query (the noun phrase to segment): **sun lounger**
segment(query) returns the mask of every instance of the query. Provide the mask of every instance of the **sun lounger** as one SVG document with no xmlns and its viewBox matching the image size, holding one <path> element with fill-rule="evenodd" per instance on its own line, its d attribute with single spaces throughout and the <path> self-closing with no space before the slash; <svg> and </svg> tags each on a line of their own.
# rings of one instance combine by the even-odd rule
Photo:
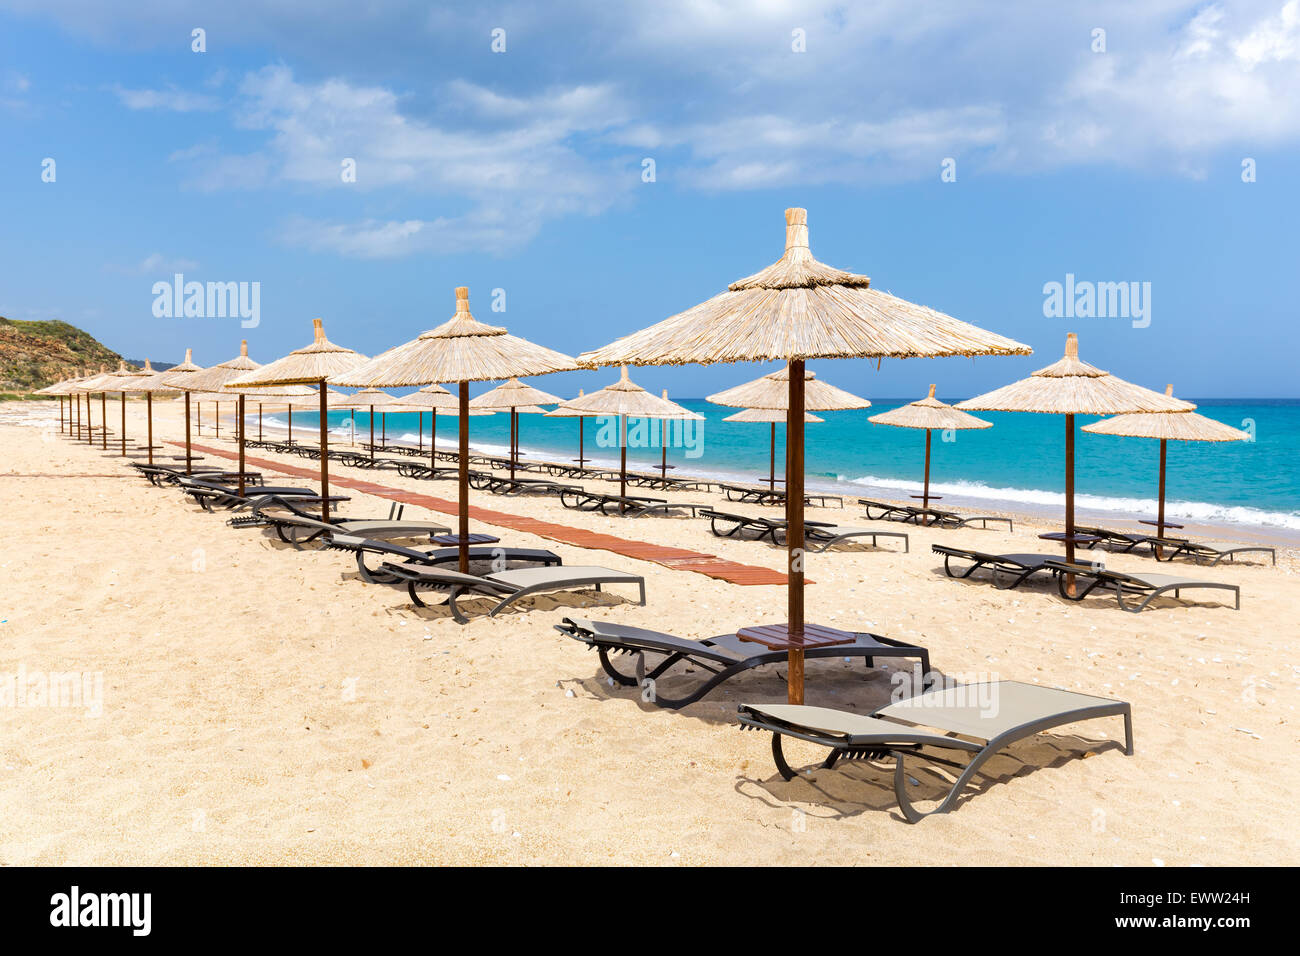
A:
<svg viewBox="0 0 1300 956">
<path fill-rule="evenodd" d="M 837 525 L 827 522 L 811 522 L 805 519 L 804 526 L 806 547 L 815 552 L 823 552 L 835 544 L 859 538 L 870 538 L 872 547 L 878 547 L 878 537 L 901 539 L 904 546 L 904 553 L 910 552 L 910 542 L 908 534 L 904 532 L 880 531 L 873 529 Z M 781 537 L 784 544 L 784 533 Z"/>
<path fill-rule="evenodd" d="M 345 551 L 355 554 L 360 576 L 369 583 L 395 583 L 403 579 L 381 568 L 372 568 L 366 564 L 366 554 L 374 554 L 400 558 L 412 563 L 436 566 L 458 563 L 460 548 L 450 547 L 424 551 L 395 545 L 388 541 L 365 537 L 360 534 L 350 534 L 333 531 L 326 534 L 326 549 Z M 470 546 L 468 557 L 471 562 L 503 561 L 507 564 L 524 563 L 546 566 L 557 566 L 563 563 L 559 556 L 548 550 L 494 546 Z"/>
<path fill-rule="evenodd" d="M 1013 589 L 1038 572 L 1051 571 L 1050 562 L 1058 560 L 1058 555 L 1023 553 L 993 554 L 967 549 L 961 549 L 943 545 L 932 545 L 932 552 L 944 556 L 944 570 L 949 577 L 966 578 L 981 567 L 989 567 L 992 575 L 992 583 L 1000 589 Z M 954 559 L 970 562 L 970 566 L 963 571 L 955 570 L 950 562 Z M 999 578 L 1003 573 L 1013 576 L 1009 584 L 1003 584 Z"/>
<path fill-rule="evenodd" d="M 215 506 L 231 509 L 236 507 L 254 505 L 258 500 L 274 497 L 315 497 L 319 493 L 309 488 L 286 486 L 254 486 L 251 490 L 256 494 L 247 493 L 241 497 L 235 487 L 194 478 L 182 478 L 177 483 L 183 492 L 194 499 L 206 511 L 212 511 Z"/>
<path fill-rule="evenodd" d="M 777 533 L 784 529 L 785 522 L 775 519 L 719 511 L 715 509 L 707 508 L 699 511 L 699 516 L 709 520 L 711 532 L 718 537 L 732 537 L 749 534 L 759 540 L 766 538 L 778 546 Z"/>
<path fill-rule="evenodd" d="M 934 689 L 885 706 L 868 715 L 805 705 L 767 704 L 741 705 L 739 718 L 742 728 L 771 731 L 772 751 L 778 772 L 788 781 L 796 775 L 786 762 L 782 749 L 783 736 L 826 746 L 830 752 L 821 766 L 829 770 L 841 759 L 876 760 L 894 756 L 894 789 L 900 811 L 909 823 L 916 823 L 931 813 L 945 813 L 955 809 L 963 791 L 987 760 L 1016 741 L 1065 725 L 1101 717 L 1120 716 L 1124 719 L 1125 754 L 1133 754 L 1131 706 L 1126 702 L 1014 681 L 1001 681 Z M 927 812 L 917 811 L 907 791 L 908 774 L 903 763 L 908 755 L 957 769 L 960 773 L 937 807 Z M 969 756 L 966 763 L 928 752 L 936 750 L 945 753 L 960 751 Z"/>
<path fill-rule="evenodd" d="M 541 593 L 572 590 L 591 585 L 599 592 L 604 584 L 635 584 L 639 589 L 639 604 L 645 605 L 645 579 L 641 576 L 597 566 L 577 566 L 516 569 L 479 576 L 408 562 L 399 564 L 385 562 L 380 569 L 407 581 L 409 594 L 417 607 L 427 606 L 418 593 L 420 587 L 431 587 L 445 590 L 444 598 L 454 619 L 461 624 L 469 623 L 457 606 L 457 599 L 463 595 L 484 596 L 499 600 L 487 616 L 493 616 L 506 607 L 526 596 Z"/>
<path fill-rule="evenodd" d="M 640 517 L 648 515 L 669 516 L 685 511 L 692 517 L 709 506 L 699 504 L 671 502 L 667 500 L 641 496 L 626 496 L 587 491 L 577 487 L 561 491 L 560 498 L 564 507 L 574 510 L 596 512 L 609 516 Z"/>
<path fill-rule="evenodd" d="M 699 516 L 709 519 L 711 532 L 717 537 L 734 537 L 738 535 L 752 535 L 755 540 L 767 539 L 777 546 L 785 546 L 787 521 L 783 520 L 724 512 L 709 508 L 699 509 Z M 870 538 L 872 546 L 876 546 L 880 537 L 898 538 L 902 540 L 905 552 L 911 549 L 907 533 L 835 525 L 836 523 L 804 520 L 805 546 L 816 552 L 823 552 L 835 544 L 855 538 Z"/>
<path fill-rule="evenodd" d="M 1076 534 L 1090 537 L 1101 538 L 1100 542 L 1080 543 L 1080 547 L 1090 549 L 1105 546 L 1107 551 L 1126 553 L 1131 552 L 1136 547 L 1145 543 L 1148 539 L 1148 535 L 1124 533 L 1098 527 L 1083 527 L 1075 525 Z"/>
<path fill-rule="evenodd" d="M 780 665 L 788 661 L 787 651 L 773 651 L 760 644 L 742 641 L 733 634 L 702 640 L 693 640 L 631 626 L 565 617 L 555 629 L 597 651 L 604 671 L 621 686 L 652 687 L 653 693 L 642 698 L 655 705 L 672 709 L 683 707 L 703 698 L 719 685 L 741 673 L 769 664 Z M 930 672 L 928 650 L 870 633 L 857 633 L 855 643 L 806 649 L 805 659 L 853 657 L 864 659 L 867 667 L 873 667 L 876 658 L 918 658 L 924 675 Z M 668 698 L 660 693 L 656 683 L 663 674 L 679 663 L 688 668 L 698 668 L 709 673 L 686 697 Z M 611 654 L 635 654 L 635 675 L 622 673 L 612 663 Z M 660 657 L 657 663 L 647 669 L 646 653 Z"/>
<path fill-rule="evenodd" d="M 786 492 L 761 486 L 754 486 L 725 483 L 719 483 L 718 486 L 730 501 L 754 503 L 764 505 L 779 505 L 786 503 Z M 829 502 L 835 502 L 839 507 L 843 507 L 843 500 L 841 496 L 827 494 L 805 493 L 804 500 L 806 505 L 828 506 Z"/>
<path fill-rule="evenodd" d="M 1097 587 L 1113 588 L 1121 610 L 1137 613 L 1147 607 L 1155 597 L 1171 592 L 1176 599 L 1184 589 L 1216 589 L 1234 592 L 1234 607 L 1240 610 L 1240 589 L 1237 585 L 1160 574 L 1120 572 L 1082 564 L 1071 564 L 1059 559 L 1048 562 L 1048 567 L 1059 575 L 1058 588 L 1063 598 L 1080 602 Z M 1082 588 L 1076 585 L 1075 594 L 1068 593 L 1067 577 L 1071 575 L 1088 581 Z M 1143 598 L 1140 604 L 1131 607 L 1125 601 L 1125 595 Z"/>
<path fill-rule="evenodd" d="M 1267 553 L 1270 557 L 1273 565 L 1277 565 L 1275 548 L 1263 546 L 1245 546 L 1221 550 L 1209 545 L 1179 538 L 1167 538 L 1148 536 L 1143 541 L 1151 546 L 1153 555 L 1158 560 L 1171 561 L 1179 557 L 1187 557 L 1199 564 L 1216 565 L 1226 558 L 1231 562 L 1235 561 L 1236 555 L 1250 552 Z"/>
<path fill-rule="evenodd" d="M 534 495 L 560 495 L 565 492 L 582 491 L 580 486 L 561 483 L 544 479 L 528 479 L 500 477 L 483 473 L 477 473 L 477 483 L 475 476 L 471 475 L 470 483 L 477 490 L 485 490 L 493 494 L 507 496 Z"/>
<path fill-rule="evenodd" d="M 393 505 L 387 519 L 366 519 L 333 515 L 327 523 L 317 515 L 298 507 L 291 498 L 275 497 L 252 508 L 252 514 L 231 519 L 230 524 L 237 527 L 259 525 L 272 527 L 281 540 L 296 547 L 335 531 L 375 539 L 395 539 L 421 537 L 449 533 L 450 527 L 440 522 L 423 520 L 408 520 L 401 517 L 405 506 Z"/>
<path fill-rule="evenodd" d="M 890 520 L 951 529 L 973 526 L 977 521 L 982 529 L 987 529 L 990 522 L 1005 524 L 1010 532 L 1014 530 L 1013 518 L 988 515 L 962 515 L 956 512 L 932 508 L 924 508 L 906 505 L 895 505 L 870 499 L 859 498 L 858 503 L 864 506 L 867 518 L 871 520 Z M 873 509 L 880 513 L 873 514 Z"/>
</svg>

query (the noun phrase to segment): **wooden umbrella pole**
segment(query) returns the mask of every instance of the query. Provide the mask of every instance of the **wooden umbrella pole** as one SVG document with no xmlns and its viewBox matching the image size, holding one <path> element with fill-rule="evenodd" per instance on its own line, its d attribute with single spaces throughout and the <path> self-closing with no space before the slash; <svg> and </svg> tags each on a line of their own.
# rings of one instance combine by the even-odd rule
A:
<svg viewBox="0 0 1300 956">
<path fill-rule="evenodd" d="M 106 392 L 101 391 L 101 421 L 103 426 L 101 430 L 101 450 L 107 451 L 107 443 Z"/>
<path fill-rule="evenodd" d="M 186 472 L 187 476 L 192 475 L 191 427 L 191 395 L 188 389 L 185 393 L 185 422 L 186 444 Z"/>
<path fill-rule="evenodd" d="M 932 430 L 927 428 L 925 432 L 925 447 L 924 480 L 922 503 L 923 508 L 927 513 L 922 516 L 922 522 L 926 527 L 931 522 L 928 513 L 930 473 Z"/>
<path fill-rule="evenodd" d="M 237 405 L 238 468 L 238 493 L 241 498 L 245 497 L 245 404 L 246 396 L 242 393 L 238 396 Z"/>
<path fill-rule="evenodd" d="M 370 458 L 374 462 L 375 454 L 374 432 L 373 425 L 373 411 L 374 407 L 372 404 L 369 408 L 369 432 Z"/>
<path fill-rule="evenodd" d="M 262 416 L 263 402 L 258 402 L 258 438 L 259 444 L 263 439 L 263 429 Z"/>
<path fill-rule="evenodd" d="M 1160 444 L 1159 467 L 1159 491 L 1158 502 L 1157 535 L 1163 538 L 1165 534 L 1165 506 L 1166 484 L 1166 465 L 1167 439 L 1161 439 Z M 1161 549 L 1157 545 L 1156 554 L 1158 558 L 1162 557 Z"/>
<path fill-rule="evenodd" d="M 195 409 L 195 430 L 201 438 L 202 435 L 201 426 L 201 402 L 196 402 L 194 407 Z"/>
<path fill-rule="evenodd" d="M 288 427 L 287 444 L 293 444 L 292 431 L 292 404 L 289 404 L 287 411 L 287 429 Z"/>
<path fill-rule="evenodd" d="M 1067 563 L 1073 563 L 1075 559 L 1074 528 L 1074 414 L 1065 414 L 1066 427 L 1065 478 L 1065 530 L 1066 536 L 1065 549 L 1066 553 L 1065 558 Z M 1066 591 L 1072 596 L 1075 592 L 1075 576 L 1066 574 Z"/>
<path fill-rule="evenodd" d="M 326 523 L 330 522 L 329 512 L 328 425 L 328 407 L 327 402 L 328 392 L 324 378 L 319 382 L 319 412 L 320 418 L 319 439 L 321 471 L 322 520 Z"/>
<path fill-rule="evenodd" d="M 787 414 L 786 492 L 788 571 L 788 619 L 787 632 L 791 642 L 798 643 L 804 634 L 804 448 L 805 363 L 801 358 L 789 362 L 789 406 Z M 791 647 L 788 653 L 788 701 L 792 704 L 802 704 L 804 700 L 804 650 L 800 647 Z"/>
<path fill-rule="evenodd" d="M 469 526 L 468 499 L 469 484 L 468 477 L 469 443 L 468 438 L 469 402 L 469 381 L 460 381 L 459 386 L 459 434 L 458 438 L 459 454 L 458 479 L 459 493 L 459 571 L 465 575 L 469 572 L 468 546 Z"/>
<path fill-rule="evenodd" d="M 775 488 L 775 430 L 776 424 L 774 420 L 770 425 L 770 450 L 769 473 L 769 490 L 774 492 Z"/>
<path fill-rule="evenodd" d="M 215 437 L 220 438 L 220 402 L 214 402 Z"/>
<path fill-rule="evenodd" d="M 386 439 L 386 411 L 381 411 L 381 438 L 380 447 L 385 450 L 387 446 Z"/>
<path fill-rule="evenodd" d="M 121 406 L 121 456 L 126 457 L 126 392 L 120 392 Z"/>
<path fill-rule="evenodd" d="M 418 445 L 417 451 L 422 454 L 423 448 L 423 411 L 417 411 L 418 419 L 417 431 Z"/>
<path fill-rule="evenodd" d="M 619 415 L 620 433 L 620 497 L 626 497 L 627 461 L 626 432 L 626 415 Z M 620 502 L 620 512 L 626 512 L 626 502 Z"/>
<path fill-rule="evenodd" d="M 517 447 L 517 413 L 516 408 L 512 406 L 510 410 L 510 427 L 509 446 L 510 468 L 510 477 L 512 481 L 515 479 L 516 469 Z"/>
<path fill-rule="evenodd" d="M 667 435 L 667 420 L 661 420 L 661 430 L 660 434 L 661 452 L 661 479 L 666 480 L 666 470 L 667 466 L 666 461 Z"/>
<path fill-rule="evenodd" d="M 584 467 L 585 463 L 584 441 L 585 423 L 585 416 L 579 416 L 579 453 L 578 466 L 580 470 Z"/>
<path fill-rule="evenodd" d="M 146 392 L 147 416 L 147 446 L 148 464 L 153 465 L 153 443 L 152 420 L 152 392 Z"/>
<path fill-rule="evenodd" d="M 430 453 L 430 464 L 431 468 L 436 468 L 436 441 L 437 419 L 437 408 L 431 409 L 431 430 Z"/>
</svg>

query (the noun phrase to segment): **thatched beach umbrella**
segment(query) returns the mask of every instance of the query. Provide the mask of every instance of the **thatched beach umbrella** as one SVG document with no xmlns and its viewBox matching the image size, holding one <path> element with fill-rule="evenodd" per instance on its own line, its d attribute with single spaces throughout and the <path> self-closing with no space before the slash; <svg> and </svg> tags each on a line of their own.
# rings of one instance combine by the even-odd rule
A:
<svg viewBox="0 0 1300 956">
<path fill-rule="evenodd" d="M 760 410 L 788 412 L 791 393 L 789 385 L 789 366 L 757 379 L 707 397 L 706 401 L 726 406 Z M 804 411 L 828 411 L 862 409 L 872 406 L 869 401 L 816 378 L 815 373 L 804 369 Z M 774 457 L 775 427 L 773 422 L 771 429 L 771 456 L 769 488 L 775 490 Z"/>
<path fill-rule="evenodd" d="M 160 374 L 152 368 L 150 361 L 146 358 L 143 369 L 130 375 L 131 380 L 124 391 L 143 394 L 146 398 L 147 424 L 146 450 L 148 463 L 152 465 L 154 446 L 152 420 L 152 404 L 154 395 L 173 396 L 178 394 L 177 390 L 163 383 Z"/>
<path fill-rule="evenodd" d="M 112 379 L 101 384 L 111 390 L 119 392 L 120 398 L 120 455 L 126 457 L 126 395 L 128 391 L 136 391 L 134 385 L 146 379 L 151 378 L 154 373 L 151 369 L 129 369 L 123 361 L 113 375 Z"/>
<path fill-rule="evenodd" d="M 469 381 L 492 381 L 575 369 L 573 358 L 508 334 L 505 329 L 479 322 L 469 311 L 467 286 L 456 288 L 456 313 L 451 319 L 411 341 L 395 347 L 356 368 L 334 376 L 330 381 L 343 386 L 389 388 L 456 382 L 459 386 L 459 497 L 459 569 L 468 572 L 468 453 Z"/>
<path fill-rule="evenodd" d="M 627 454 L 627 418 L 699 420 L 703 417 L 670 401 L 655 396 L 631 381 L 624 365 L 617 381 L 594 392 L 571 400 L 563 405 L 569 412 L 602 417 L 617 417 L 620 452 L 620 496 L 626 496 Z"/>
<path fill-rule="evenodd" d="M 992 423 L 957 410 L 935 398 L 935 385 L 931 383 L 927 397 L 909 404 L 871 417 L 869 421 L 878 424 L 925 430 L 924 482 L 922 498 L 922 509 L 928 509 L 929 500 L 931 445 L 932 431 L 965 430 L 991 428 Z M 929 525 L 929 515 L 924 515 L 923 524 Z"/>
<path fill-rule="evenodd" d="M 1082 427 L 1081 431 L 1096 434 L 1156 439 L 1160 440 L 1157 531 L 1162 538 L 1167 524 L 1165 520 L 1166 486 L 1166 457 L 1168 441 L 1226 442 L 1248 440 L 1250 436 L 1245 432 L 1191 411 L 1193 404 L 1185 411 L 1126 414 L 1106 419 Z M 1173 398 L 1172 384 L 1166 386 L 1165 396 Z"/>
<path fill-rule="evenodd" d="M 548 417 L 576 417 L 579 421 L 579 434 L 578 457 L 575 461 L 579 470 L 583 469 L 586 461 L 584 449 L 584 437 L 586 412 L 579 410 L 571 410 L 562 402 L 556 409 L 546 413 Z M 580 389 L 577 398 L 582 398 L 585 393 L 584 389 Z"/>
<path fill-rule="evenodd" d="M 804 618 L 804 468 L 805 360 L 820 358 L 891 358 L 1030 354 L 1027 346 L 869 287 L 870 279 L 824 265 L 811 255 L 805 209 L 787 209 L 785 252 L 775 264 L 730 285 L 728 291 L 643 330 L 579 357 L 586 366 L 788 361 L 787 462 L 788 619 L 783 628 L 765 629 L 764 635 L 780 634 L 771 645 L 790 648 L 789 697 L 795 704 L 803 700 L 803 647 L 810 643 L 825 643 L 806 630 Z"/>
<path fill-rule="evenodd" d="M 163 372 L 157 373 L 153 378 L 143 380 L 144 385 L 150 387 L 157 385 L 174 392 L 183 390 L 185 397 L 186 472 L 192 474 L 191 419 L 191 402 L 190 393 L 183 385 L 190 376 L 205 370 L 193 362 L 191 349 L 187 349 L 184 361 Z"/>
<path fill-rule="evenodd" d="M 238 493 L 242 496 L 245 492 L 245 408 L 246 394 L 224 391 L 225 385 L 230 381 L 261 366 L 248 356 L 247 340 L 241 340 L 239 355 L 202 371 L 185 375 L 179 379 L 181 388 L 190 396 L 194 393 L 207 393 L 203 398 L 217 402 L 217 433 L 219 438 L 219 401 L 227 399 L 237 402 L 238 479 Z"/>
<path fill-rule="evenodd" d="M 81 369 L 77 374 L 46 387 L 40 393 L 57 395 L 60 400 L 61 426 L 63 420 L 62 401 L 63 397 L 68 397 L 68 406 L 66 419 L 67 425 L 67 432 L 70 436 L 74 434 L 74 429 L 79 439 L 81 426 L 79 396 L 76 405 L 76 412 L 74 420 L 73 397 L 78 394 L 75 390 L 77 385 L 87 377 Z"/>
<path fill-rule="evenodd" d="M 325 336 L 322 319 L 313 319 L 314 338 L 312 343 L 258 369 L 253 370 L 225 384 L 229 389 L 260 388 L 293 385 L 315 385 L 318 389 L 320 425 L 320 469 L 321 475 L 322 521 L 329 522 L 328 450 L 328 396 L 326 381 L 331 375 L 351 370 L 367 360 L 362 354 L 330 342 Z"/>
<path fill-rule="evenodd" d="M 739 412 L 722 419 L 728 422 L 755 423 L 769 423 L 770 430 L 769 490 L 775 490 L 775 446 L 776 426 L 777 422 L 786 423 L 787 413 L 780 409 L 743 409 Z M 805 423 L 821 423 L 825 420 L 806 411 L 804 418 Z"/>
<path fill-rule="evenodd" d="M 517 377 L 513 377 L 500 385 L 470 400 L 470 409 L 510 412 L 509 441 L 510 478 L 514 480 L 518 453 L 518 417 L 519 409 L 531 406 L 554 405 L 562 401 L 559 397 L 520 382 Z M 537 413 L 545 413 L 539 407 Z"/>
<path fill-rule="evenodd" d="M 1107 415 L 1126 413 L 1191 411 L 1195 406 L 1120 379 L 1079 359 L 1077 334 L 1070 332 L 1067 336 L 1065 355 L 1061 360 L 1033 373 L 1030 377 L 957 404 L 954 408 L 977 411 L 1013 411 L 1065 415 L 1065 534 L 1066 562 L 1073 562 L 1075 554 L 1074 489 L 1074 419 L 1076 414 Z"/>
</svg>

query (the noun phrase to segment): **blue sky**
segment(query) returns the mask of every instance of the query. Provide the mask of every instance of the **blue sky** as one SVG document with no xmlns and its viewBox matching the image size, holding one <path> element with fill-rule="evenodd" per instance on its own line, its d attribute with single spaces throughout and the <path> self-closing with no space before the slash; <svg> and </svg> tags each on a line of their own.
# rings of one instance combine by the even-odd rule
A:
<svg viewBox="0 0 1300 956">
<path fill-rule="evenodd" d="M 696 304 L 780 256 L 785 206 L 807 206 L 814 254 L 829 264 L 870 275 L 875 286 L 1033 345 L 1033 358 L 819 363 L 820 376 L 869 397 L 921 396 L 930 381 L 954 398 L 1002 385 L 1058 358 L 1067 330 L 1080 333 L 1082 357 L 1133 381 L 1190 396 L 1295 396 L 1295 211 L 1300 192 L 1300 0 L 1070 4 L 685 2 L 425 5 L 403 2 L 281 4 L 277 13 L 243 0 L 223 3 L 0 0 L 0 314 L 22 319 L 65 318 L 127 355 L 175 362 L 191 346 L 200 365 L 228 359 L 246 334 L 253 357 L 266 362 L 310 340 L 310 319 L 322 316 L 331 339 L 372 355 L 450 317 L 455 285 L 468 285 L 478 318 L 574 355 Z M 244 331 L 232 318 L 155 318 L 152 285 L 180 270 L 189 280 L 260 282 L 261 325 Z M 1151 283 L 1150 326 L 1135 329 L 1130 319 L 1045 317 L 1043 285 L 1070 274 L 1087 281 Z M 759 365 L 638 370 L 636 381 L 680 397 L 698 396 L 761 374 Z M 552 375 L 543 387 L 562 393 L 601 386 L 614 372 Z M 492 289 L 506 290 L 506 312 L 490 311 Z M 206 30 L 206 53 L 192 52 L 192 29 Z M 341 181 L 342 160 L 356 160 L 356 183 Z M 41 181 L 43 159 L 55 159 L 56 181 Z M 505 53 L 491 50 L 495 28 L 505 29 Z M 955 159 L 956 182 L 940 179 L 947 158 Z M 1257 181 L 1242 182 L 1244 159 L 1253 160 Z M 643 182 L 644 159 L 655 160 L 655 182 Z"/>
</svg>

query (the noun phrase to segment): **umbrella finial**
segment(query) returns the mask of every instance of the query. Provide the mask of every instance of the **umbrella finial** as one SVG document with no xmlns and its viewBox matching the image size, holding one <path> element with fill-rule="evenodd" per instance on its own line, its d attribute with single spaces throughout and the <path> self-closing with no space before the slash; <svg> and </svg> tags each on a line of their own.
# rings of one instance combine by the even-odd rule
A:
<svg viewBox="0 0 1300 956">
<path fill-rule="evenodd" d="M 325 334 L 323 328 L 323 318 L 313 318 L 314 336 L 314 343 L 320 343 L 325 341 Z"/>
<path fill-rule="evenodd" d="M 469 295 L 468 287 L 458 287 L 455 289 L 456 303 L 456 311 L 458 315 L 463 314 L 468 315 L 470 311 L 468 303 Z"/>
<path fill-rule="evenodd" d="M 1065 351 L 1065 357 L 1078 360 L 1078 338 L 1076 333 L 1071 332 L 1067 334 L 1067 339 Z"/>
<path fill-rule="evenodd" d="M 192 364 L 192 348 L 187 348 L 184 360 L 185 364 Z"/>
<path fill-rule="evenodd" d="M 620 382 L 629 382 L 628 370 L 627 365 L 620 366 Z"/>
<path fill-rule="evenodd" d="M 146 358 L 144 364 L 143 371 L 147 373 L 154 373 L 154 370 L 152 368 L 150 360 Z"/>
<path fill-rule="evenodd" d="M 585 390 L 580 388 L 579 395 L 579 397 L 581 397 L 585 394 Z"/>
<path fill-rule="evenodd" d="M 928 393 L 927 397 L 933 399 L 935 396 L 936 388 L 936 384 L 930 384 Z"/>
<path fill-rule="evenodd" d="M 809 242 L 807 224 L 807 212 L 805 208 L 793 207 L 785 210 L 785 217 L 787 225 L 785 249 L 787 253 L 796 248 L 809 249 Z"/>
<path fill-rule="evenodd" d="M 664 400 L 668 400 L 668 391 L 665 387 L 662 391 L 662 397 Z"/>
<path fill-rule="evenodd" d="M 1173 393 L 1173 387 L 1172 382 L 1166 385 L 1165 395 L 1172 397 Z"/>
<path fill-rule="evenodd" d="M 248 353 L 248 344 L 246 339 L 241 339 L 241 351 L 240 353 L 241 357 L 247 357 Z"/>
</svg>

